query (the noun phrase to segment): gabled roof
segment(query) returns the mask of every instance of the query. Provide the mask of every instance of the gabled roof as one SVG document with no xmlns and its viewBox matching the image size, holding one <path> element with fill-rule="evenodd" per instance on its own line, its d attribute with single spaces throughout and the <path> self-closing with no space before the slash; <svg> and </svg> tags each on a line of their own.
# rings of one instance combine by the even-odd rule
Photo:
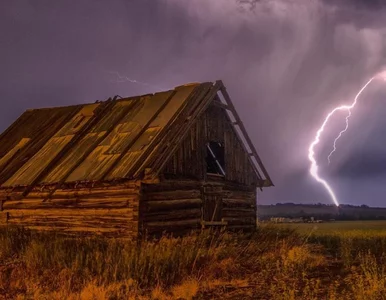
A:
<svg viewBox="0 0 386 300">
<path fill-rule="evenodd" d="M 166 160 L 172 155 L 178 144 L 196 118 L 205 110 L 221 89 L 225 90 L 221 81 L 183 85 L 168 91 L 134 97 L 108 100 L 103 102 L 62 107 L 28 110 L 17 119 L 0 137 L 0 187 L 4 188 L 25 186 L 30 188 L 37 185 L 49 185 L 73 182 L 86 182 L 107 181 L 125 178 L 136 178 L 148 167 L 156 174 L 161 170 Z M 257 157 L 260 172 L 256 169 L 259 178 L 265 181 L 265 185 L 273 185 L 259 158 Z"/>
</svg>

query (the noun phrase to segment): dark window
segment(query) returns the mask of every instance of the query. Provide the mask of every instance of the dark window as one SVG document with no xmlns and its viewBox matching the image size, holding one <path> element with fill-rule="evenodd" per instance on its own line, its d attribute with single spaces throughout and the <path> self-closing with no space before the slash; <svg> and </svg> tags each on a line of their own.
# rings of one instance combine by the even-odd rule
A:
<svg viewBox="0 0 386 300">
<path fill-rule="evenodd" d="M 216 142 L 212 142 L 212 141 L 206 144 L 207 150 L 206 162 L 207 164 L 207 173 L 217 174 L 221 175 L 225 175 L 224 148 L 223 144 Z"/>
</svg>

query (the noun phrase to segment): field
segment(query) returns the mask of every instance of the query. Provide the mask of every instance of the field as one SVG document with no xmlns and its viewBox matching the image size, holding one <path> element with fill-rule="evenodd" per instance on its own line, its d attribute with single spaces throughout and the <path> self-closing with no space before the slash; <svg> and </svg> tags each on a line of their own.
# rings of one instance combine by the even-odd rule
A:
<svg viewBox="0 0 386 300">
<path fill-rule="evenodd" d="M 339 234 L 360 234 L 358 233 L 369 234 L 386 235 L 386 221 L 383 220 L 379 221 L 340 221 L 320 223 L 295 223 L 281 224 L 277 226 L 287 227 L 295 230 L 302 234 L 324 235 Z"/>
<path fill-rule="evenodd" d="M 206 232 L 181 238 L 164 237 L 160 240 L 148 241 L 138 244 L 127 241 L 109 240 L 100 237 L 71 239 L 63 237 L 56 233 L 38 233 L 18 228 L 0 229 L 0 299 L 222 299 L 382 299 L 386 299 L 386 230 L 382 229 L 384 222 L 337 222 L 319 224 L 263 225 L 251 234 Z"/>
</svg>

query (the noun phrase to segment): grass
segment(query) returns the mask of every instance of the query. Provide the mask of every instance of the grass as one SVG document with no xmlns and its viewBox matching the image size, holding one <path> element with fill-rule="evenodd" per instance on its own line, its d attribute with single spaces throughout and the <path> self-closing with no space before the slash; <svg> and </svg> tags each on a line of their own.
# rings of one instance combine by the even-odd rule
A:
<svg viewBox="0 0 386 300">
<path fill-rule="evenodd" d="M 277 226 L 294 229 L 300 233 L 308 234 L 311 230 L 314 234 L 341 234 L 351 232 L 362 232 L 366 234 L 373 234 L 386 235 L 386 221 L 381 220 L 377 221 L 339 221 L 320 223 L 291 223 L 277 224 Z"/>
<path fill-rule="evenodd" d="M 199 234 L 192 234 L 183 238 L 164 237 L 157 241 L 147 241 L 140 244 L 98 237 L 71 239 L 63 237 L 55 233 L 38 233 L 16 228 L 7 228 L 0 230 L 0 299 L 221 299 L 386 299 L 386 236 L 382 230 L 355 230 L 319 231 L 312 228 L 308 231 L 303 228 L 265 225 L 252 234 L 206 232 Z"/>
</svg>

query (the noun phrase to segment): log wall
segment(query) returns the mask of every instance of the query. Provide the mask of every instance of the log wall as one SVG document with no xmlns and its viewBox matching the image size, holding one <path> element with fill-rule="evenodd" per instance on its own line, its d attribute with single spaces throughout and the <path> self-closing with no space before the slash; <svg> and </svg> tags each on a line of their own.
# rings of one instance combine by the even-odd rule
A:
<svg viewBox="0 0 386 300">
<path fill-rule="evenodd" d="M 183 234 L 195 229 L 201 228 L 202 204 L 200 186 L 200 182 L 196 181 L 168 181 L 153 185 L 143 185 L 142 193 L 142 199 L 140 209 L 140 231 L 145 235 L 158 235 L 165 233 Z"/>
<path fill-rule="evenodd" d="M 230 185 L 224 185 L 223 191 L 222 208 L 222 219 L 228 223 L 227 227 L 230 229 L 241 229 L 256 228 L 256 189 L 242 189 L 238 187 Z"/>
<path fill-rule="evenodd" d="M 226 228 L 231 229 L 253 229 L 256 225 L 256 188 L 222 181 L 167 180 L 158 184 L 144 185 L 142 190 L 143 194 L 140 209 L 140 214 L 139 231 L 147 235 L 160 235 L 166 233 L 184 234 L 190 231 L 200 229 L 204 221 L 206 228 L 211 226 L 210 222 L 216 223 L 216 227 L 219 223 L 227 223 Z M 219 201 L 217 210 L 212 209 L 215 204 L 213 201 Z M 214 220 L 210 219 L 214 214 Z"/>
<path fill-rule="evenodd" d="M 73 233 L 82 234 L 100 234 L 112 237 L 119 237 L 136 239 L 138 235 L 139 203 L 140 197 L 140 186 L 124 187 L 113 186 L 107 188 L 58 190 L 51 195 L 47 192 L 32 192 L 25 198 L 20 199 L 16 194 L 1 202 L 2 204 L 0 214 L 0 225 L 19 225 L 30 229 L 43 230 L 53 230 L 69 234 Z"/>
<path fill-rule="evenodd" d="M 245 152 L 241 143 L 237 137 L 232 126 L 228 120 L 225 111 L 220 107 L 212 105 L 207 109 L 203 115 L 198 118 L 196 122 L 192 127 L 188 135 L 184 140 L 179 148 L 166 165 L 163 172 L 169 178 L 177 178 L 182 176 L 186 178 L 206 179 L 206 156 L 207 150 L 205 146 L 207 142 L 212 141 L 219 142 L 223 144 L 225 148 L 225 180 L 246 185 L 256 185 L 258 180 L 249 161 L 248 154 Z"/>
<path fill-rule="evenodd" d="M 171 180 L 163 181 L 157 184 L 142 184 L 137 186 L 125 187 L 108 187 L 89 189 L 84 188 L 60 190 L 55 191 L 52 195 L 46 191 L 32 191 L 27 198 L 20 198 L 15 194 L 0 202 L 0 225 L 18 225 L 37 230 L 53 230 L 69 234 L 100 234 L 111 237 L 121 237 L 135 239 L 140 235 L 160 235 L 164 233 L 184 234 L 194 230 L 200 230 L 202 226 L 202 221 L 210 222 L 213 214 L 213 199 L 219 201 L 218 210 L 215 214 L 215 222 L 226 222 L 227 229 L 248 229 L 256 226 L 256 193 L 254 188 L 209 177 L 209 181 L 189 180 Z"/>
</svg>

